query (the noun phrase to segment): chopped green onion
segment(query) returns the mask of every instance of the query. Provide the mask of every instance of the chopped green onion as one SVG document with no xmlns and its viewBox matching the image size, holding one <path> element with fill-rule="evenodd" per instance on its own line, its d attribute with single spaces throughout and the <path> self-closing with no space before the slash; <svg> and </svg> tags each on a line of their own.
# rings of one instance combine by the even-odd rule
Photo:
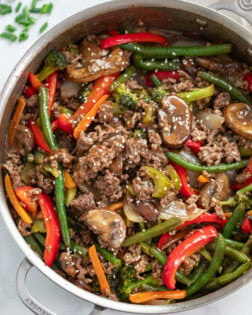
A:
<svg viewBox="0 0 252 315">
<path fill-rule="evenodd" d="M 40 33 L 44 32 L 47 28 L 48 26 L 48 22 L 45 23 L 40 27 L 39 32 Z"/>
<path fill-rule="evenodd" d="M 12 33 L 16 31 L 18 29 L 14 26 L 9 24 L 10 25 L 7 25 L 5 29 L 7 32 L 11 32 Z"/>
<path fill-rule="evenodd" d="M 41 7 L 40 14 L 49 14 L 51 13 L 53 9 L 53 4 L 51 3 L 47 3 L 49 4 L 45 4 Z"/>
<path fill-rule="evenodd" d="M 8 14 L 12 12 L 12 7 L 6 4 L 0 4 L 0 15 L 4 15 Z"/>
<path fill-rule="evenodd" d="M 9 40 L 13 42 L 17 40 L 17 36 L 11 33 L 6 32 L 2 32 L 0 35 L 1 38 L 4 38 Z"/>
<path fill-rule="evenodd" d="M 22 5 L 21 1 L 20 3 L 19 1 L 15 9 L 15 13 L 16 11 L 18 13 Z"/>
<path fill-rule="evenodd" d="M 36 8 L 36 7 L 38 0 L 33 0 L 31 6 L 32 9 Z"/>
<path fill-rule="evenodd" d="M 23 10 L 23 12 L 16 17 L 15 20 L 17 23 L 25 26 L 30 26 L 36 22 L 36 18 L 35 20 L 31 15 L 30 17 L 29 11 L 27 7 L 26 6 Z"/>
<path fill-rule="evenodd" d="M 22 31 L 19 36 L 19 42 L 22 42 L 28 39 L 29 36 L 27 32 L 26 31 Z"/>
</svg>

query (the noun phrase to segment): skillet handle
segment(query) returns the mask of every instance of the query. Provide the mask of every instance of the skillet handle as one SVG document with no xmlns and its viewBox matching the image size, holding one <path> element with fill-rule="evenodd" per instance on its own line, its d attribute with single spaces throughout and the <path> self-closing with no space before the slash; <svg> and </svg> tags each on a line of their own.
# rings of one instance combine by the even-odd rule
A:
<svg viewBox="0 0 252 315">
<path fill-rule="evenodd" d="M 39 315 L 58 315 L 47 308 L 39 303 L 29 292 L 26 285 L 26 279 L 29 272 L 33 266 L 29 261 L 25 258 L 21 263 L 17 271 L 16 280 L 16 286 L 19 297 L 26 307 L 30 309 L 34 314 Z"/>
<path fill-rule="evenodd" d="M 41 304 L 30 294 L 27 288 L 26 281 L 27 276 L 29 272 L 33 267 L 33 265 L 25 258 L 21 263 L 17 271 L 16 280 L 16 286 L 19 297 L 26 307 L 30 309 L 34 314 L 39 315 L 57 315 L 57 314 Z M 101 315 L 102 313 L 105 309 L 99 306 L 95 305 L 92 311 L 89 315 Z"/>
<path fill-rule="evenodd" d="M 218 11 L 223 9 L 226 10 L 233 12 L 237 14 L 241 17 L 243 18 L 252 25 L 252 0 L 220 0 L 215 3 L 211 4 L 209 7 L 214 9 Z"/>
</svg>

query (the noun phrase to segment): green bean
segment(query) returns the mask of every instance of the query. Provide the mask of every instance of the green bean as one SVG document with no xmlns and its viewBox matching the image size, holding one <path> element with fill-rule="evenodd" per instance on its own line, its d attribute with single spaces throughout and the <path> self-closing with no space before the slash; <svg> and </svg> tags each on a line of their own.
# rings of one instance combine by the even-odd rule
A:
<svg viewBox="0 0 252 315">
<path fill-rule="evenodd" d="M 237 88 L 231 84 L 226 81 L 222 78 L 206 72 L 199 72 L 197 73 L 198 77 L 199 77 L 205 80 L 214 84 L 225 91 L 226 91 L 232 95 L 234 99 L 238 100 L 244 103 L 249 103 L 249 102 L 245 95 Z"/>
<path fill-rule="evenodd" d="M 149 59 L 143 60 L 142 56 L 139 54 L 134 54 L 133 57 L 133 61 L 136 67 L 146 70 L 151 71 L 158 69 L 159 70 L 176 70 L 180 69 L 180 62 L 178 59 L 170 60 L 166 59 L 162 61 L 158 61 L 154 59 Z"/>
<path fill-rule="evenodd" d="M 245 273 L 251 266 L 251 262 L 247 262 L 243 264 L 234 271 L 221 276 L 210 281 L 206 287 L 204 288 L 207 290 L 211 290 L 209 291 L 215 290 L 235 280 Z"/>
<path fill-rule="evenodd" d="M 95 243 L 95 246 L 97 250 L 104 258 L 106 260 L 112 264 L 114 266 L 119 268 L 122 264 L 122 260 L 113 255 L 112 252 L 111 252 L 104 248 L 100 247 L 101 246 L 97 243 Z"/>
<path fill-rule="evenodd" d="M 173 162 L 182 166 L 192 171 L 199 172 L 203 172 L 204 170 L 210 173 L 216 173 L 225 172 L 229 170 L 235 170 L 243 168 L 247 165 L 248 160 L 243 160 L 240 162 L 227 164 L 223 164 L 208 166 L 206 166 L 191 162 L 186 160 L 181 156 L 177 153 L 171 152 L 166 152 L 167 157 Z"/>
<path fill-rule="evenodd" d="M 143 252 L 148 255 L 155 258 L 158 261 L 163 265 L 165 265 L 167 258 L 167 257 L 164 252 L 154 246 L 151 246 L 145 243 L 142 243 L 140 244 Z M 188 277 L 187 277 L 178 271 L 176 273 L 176 280 L 181 283 L 187 286 L 191 285 L 190 284 Z"/>
<path fill-rule="evenodd" d="M 123 243 L 122 245 L 123 247 L 127 247 L 135 244 L 144 242 L 150 239 L 158 236 L 166 232 L 173 230 L 177 227 L 181 225 L 182 225 L 183 221 L 179 218 L 172 218 L 164 222 L 157 224 L 150 228 L 140 232 L 128 237 Z"/>
<path fill-rule="evenodd" d="M 177 93 L 177 95 L 183 99 L 188 103 L 190 103 L 194 101 L 200 100 L 204 98 L 211 97 L 214 93 L 215 89 L 213 84 L 203 88 L 197 88 L 191 91 Z"/>
<path fill-rule="evenodd" d="M 207 285 L 211 280 L 219 269 L 223 260 L 224 256 L 225 245 L 225 241 L 222 235 L 220 233 L 218 236 L 216 247 L 214 253 L 213 259 L 210 265 L 205 273 L 201 274 L 201 275 L 187 290 L 187 297 L 193 295 Z"/>
<path fill-rule="evenodd" d="M 212 261 L 212 257 L 210 253 L 205 249 L 207 248 L 203 248 L 197 252 L 202 255 L 208 262 L 211 262 Z"/>
<path fill-rule="evenodd" d="M 232 48 L 231 44 L 212 45 L 206 46 L 202 46 L 180 47 L 171 46 L 163 47 L 155 47 L 143 46 L 136 43 L 130 43 L 128 44 L 119 45 L 121 48 L 137 53 L 143 56 L 143 57 L 160 59 L 169 58 L 174 58 L 180 56 L 211 56 L 223 54 L 226 54 L 230 52 Z"/>
<path fill-rule="evenodd" d="M 109 88 L 111 92 L 115 90 L 120 84 L 125 83 L 136 73 L 136 68 L 133 66 L 129 66 L 111 85 L 110 88 Z"/>
<path fill-rule="evenodd" d="M 154 73 L 152 76 L 151 74 L 151 81 L 153 82 L 154 86 L 156 86 L 157 87 L 162 85 L 162 83 Z"/>
<path fill-rule="evenodd" d="M 30 245 L 31 249 L 39 254 L 39 256 L 43 257 L 43 252 L 39 244 L 33 236 L 34 235 L 28 235 L 24 237 L 27 243 Z"/>
<path fill-rule="evenodd" d="M 250 252 L 252 247 L 252 235 L 250 235 L 242 250 L 240 251 L 243 253 L 247 255 L 249 255 Z"/>
<path fill-rule="evenodd" d="M 245 243 L 240 242 L 225 238 L 225 241 L 227 245 L 228 246 L 235 249 L 240 250 L 244 247 Z"/>
<path fill-rule="evenodd" d="M 250 184 L 245 187 L 240 189 L 235 193 L 238 195 L 243 195 L 247 193 L 252 191 L 252 184 Z"/>
<path fill-rule="evenodd" d="M 206 269 L 207 265 L 207 262 L 205 260 L 201 260 L 199 264 L 194 270 L 191 274 L 189 278 L 189 282 L 190 284 L 191 285 L 197 281 L 197 280 L 202 274 Z"/>
<path fill-rule="evenodd" d="M 244 203 L 241 203 L 237 205 L 228 221 L 224 227 L 222 233 L 225 238 L 230 238 L 231 235 L 239 222 L 245 213 L 246 207 Z"/>
<path fill-rule="evenodd" d="M 64 178 L 61 165 L 59 165 L 58 169 L 60 172 L 59 176 L 55 178 L 55 190 L 56 208 L 58 215 L 61 228 L 61 232 L 63 241 L 66 247 L 70 247 L 70 235 L 67 220 L 66 210 L 64 200 L 65 199 L 64 192 Z M 43 133 L 49 146 L 53 151 L 59 148 L 52 130 L 49 114 L 48 105 L 48 90 L 43 86 L 39 88 L 39 105 L 41 125 Z"/>
<path fill-rule="evenodd" d="M 143 284 L 142 287 L 145 291 L 167 291 L 167 287 L 159 285 Z"/>
</svg>

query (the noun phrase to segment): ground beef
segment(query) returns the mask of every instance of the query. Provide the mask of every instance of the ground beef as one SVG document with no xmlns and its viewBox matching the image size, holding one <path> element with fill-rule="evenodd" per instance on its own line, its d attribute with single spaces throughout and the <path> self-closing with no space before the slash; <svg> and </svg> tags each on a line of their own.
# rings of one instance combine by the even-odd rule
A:
<svg viewBox="0 0 252 315">
<path fill-rule="evenodd" d="M 31 233 L 31 224 L 29 224 L 25 222 L 21 219 L 18 220 L 18 224 L 17 226 L 19 231 L 23 237 L 30 235 L 31 235 L 32 231 Z"/>
<path fill-rule="evenodd" d="M 144 88 L 134 79 L 131 79 L 127 81 L 126 85 L 129 89 L 136 90 L 140 90 Z"/>
<path fill-rule="evenodd" d="M 15 148 L 13 148 L 6 153 L 5 162 L 2 167 L 3 167 L 3 169 L 7 170 L 10 175 L 14 189 L 19 187 L 25 185 L 23 182 L 21 178 L 21 172 L 24 166 L 21 159 L 21 156 L 20 156 Z"/>
<path fill-rule="evenodd" d="M 219 134 L 215 137 L 214 136 L 213 138 L 211 134 L 207 139 L 208 143 L 200 148 L 200 152 L 198 154 L 199 159 L 203 162 L 206 162 L 208 166 L 209 165 L 218 165 L 221 161 L 223 159 L 228 163 L 235 162 L 233 161 L 237 162 L 241 160 L 240 152 L 239 152 L 237 144 L 234 142 L 229 141 L 226 137 Z"/>
<path fill-rule="evenodd" d="M 92 192 L 88 192 L 90 193 L 82 194 L 81 194 L 71 202 L 70 206 L 71 206 L 74 213 L 79 215 L 83 214 L 83 212 L 90 210 L 96 207 L 94 196 Z"/>
<path fill-rule="evenodd" d="M 239 184 L 243 183 L 251 177 L 251 173 L 249 172 L 243 172 L 239 174 L 235 177 L 235 182 Z"/>
<path fill-rule="evenodd" d="M 189 257 L 185 258 L 182 264 L 179 269 L 182 273 L 186 276 L 190 275 L 191 271 L 197 266 L 200 260 L 200 255 L 198 254 L 194 254 Z"/>
<path fill-rule="evenodd" d="M 138 275 L 145 272 L 147 266 L 149 265 L 150 261 L 149 257 L 144 254 L 142 254 L 140 260 L 134 265 L 135 271 L 136 269 L 136 274 Z"/>
<path fill-rule="evenodd" d="M 110 170 L 106 170 L 104 176 L 98 176 L 95 183 L 100 195 L 100 199 L 107 199 L 111 202 L 115 202 L 120 200 L 122 198 L 123 190 L 122 192 L 122 187 L 120 185 L 120 179 L 109 171 Z"/>
<path fill-rule="evenodd" d="M 54 178 L 52 177 L 45 177 L 38 168 L 36 171 L 34 179 L 34 185 L 36 182 L 36 185 L 42 189 L 43 189 L 44 192 L 49 193 L 53 192 L 54 188 Z"/>
<path fill-rule="evenodd" d="M 231 97 L 229 93 L 227 92 L 223 92 L 219 93 L 217 97 L 215 99 L 213 103 L 213 108 L 216 109 L 222 109 L 231 102 Z"/>
<path fill-rule="evenodd" d="M 61 134 L 58 138 L 57 136 L 59 147 L 60 147 L 66 150 L 66 151 L 71 152 L 73 151 L 75 146 L 75 142 L 73 136 L 71 134 L 61 133 Z"/>
<path fill-rule="evenodd" d="M 195 104 L 199 110 L 201 110 L 207 107 L 209 104 L 211 100 L 211 97 L 206 97 L 208 98 L 204 98 L 200 100 L 195 101 Z"/>
<path fill-rule="evenodd" d="M 141 246 L 138 244 L 134 245 L 133 245 L 129 247 L 128 247 L 127 251 L 124 253 L 123 257 L 122 257 L 125 263 L 126 264 L 130 264 L 135 263 L 139 261 L 140 261 L 141 257 Z"/>
<path fill-rule="evenodd" d="M 52 168 L 58 168 L 58 164 L 61 163 L 62 163 L 64 167 L 69 167 L 73 161 L 74 160 L 74 156 L 73 156 L 69 153 L 67 149 L 62 148 L 56 150 L 51 153 L 44 159 L 43 164 L 45 164 L 49 163 Z"/>
<path fill-rule="evenodd" d="M 243 148 L 248 149 L 252 150 L 252 141 L 244 138 L 241 136 L 236 134 L 235 133 L 234 138 L 240 146 L 245 147 Z"/>
<path fill-rule="evenodd" d="M 168 161 L 168 159 L 165 153 L 165 149 L 163 148 L 161 148 L 153 152 L 150 148 L 147 152 L 148 153 L 144 155 L 144 165 L 153 166 L 151 167 L 157 168 L 161 168 L 167 165 Z"/>
<path fill-rule="evenodd" d="M 160 200 L 160 204 L 162 208 L 166 208 L 171 202 L 175 200 L 178 193 L 176 190 L 172 190 L 168 191 L 165 197 L 164 197 Z"/>
<path fill-rule="evenodd" d="M 165 88 L 168 90 L 168 91 L 177 93 L 186 91 L 190 91 L 194 88 L 194 84 L 192 80 L 193 79 L 187 79 L 178 83 L 172 84 L 166 84 Z"/>
<path fill-rule="evenodd" d="M 99 110 L 98 117 L 98 121 L 101 123 L 108 123 L 112 121 L 113 119 L 113 111 L 112 102 L 110 101 L 106 101 L 108 102 L 103 103 L 100 108 Z"/>
<path fill-rule="evenodd" d="M 153 260 L 151 263 L 152 269 L 152 278 L 158 280 L 160 283 L 161 286 L 163 283 L 162 275 L 163 273 L 163 265 L 160 264 L 157 260 Z"/>
<path fill-rule="evenodd" d="M 148 148 L 147 141 L 148 140 L 139 138 L 139 139 L 130 138 L 126 143 L 125 158 L 127 161 L 127 166 L 130 167 L 134 167 L 140 164 L 141 162 L 141 157 L 146 156 L 148 153 Z"/>
<path fill-rule="evenodd" d="M 142 117 L 141 113 L 137 112 L 129 111 L 127 111 L 123 116 L 124 121 L 127 128 L 129 129 L 133 129 L 136 125 L 141 119 Z"/>
<path fill-rule="evenodd" d="M 159 149 L 162 143 L 162 140 L 160 135 L 159 134 L 159 133 L 152 129 L 149 129 L 148 132 L 148 138 L 150 145 L 151 149 L 154 151 L 155 151 Z"/>
<path fill-rule="evenodd" d="M 30 113 L 32 112 L 36 112 L 38 108 L 38 96 L 39 95 L 35 94 L 33 95 L 27 99 L 26 100 L 26 105 L 25 109 Z"/>
<path fill-rule="evenodd" d="M 136 193 L 138 199 L 141 201 L 147 200 L 152 198 L 152 193 L 154 192 L 154 188 L 153 184 L 150 180 L 144 179 L 139 176 L 137 176 L 133 179 L 132 184 L 133 188 L 135 193 Z"/>
<path fill-rule="evenodd" d="M 76 144 L 76 151 L 78 156 L 81 156 L 84 152 L 89 150 L 89 149 L 94 143 L 94 139 L 90 136 L 90 132 L 89 135 L 82 131 L 83 132 L 81 132 Z"/>
</svg>

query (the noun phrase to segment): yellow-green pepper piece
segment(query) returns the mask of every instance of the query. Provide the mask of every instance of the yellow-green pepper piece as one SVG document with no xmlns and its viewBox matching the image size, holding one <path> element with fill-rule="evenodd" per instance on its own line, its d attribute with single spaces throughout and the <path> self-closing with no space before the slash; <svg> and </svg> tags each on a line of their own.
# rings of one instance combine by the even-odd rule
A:
<svg viewBox="0 0 252 315">
<path fill-rule="evenodd" d="M 158 198 L 160 199 L 164 197 L 167 193 L 171 186 L 171 182 L 169 178 L 163 173 L 157 169 L 152 167 L 147 166 L 143 166 L 141 169 L 145 171 L 147 175 L 148 176 L 153 180 L 155 188 L 154 187 L 154 191 L 152 195 L 154 198 Z"/>
<path fill-rule="evenodd" d="M 32 226 L 31 231 L 32 233 L 36 233 L 38 232 L 42 233 L 46 233 L 46 229 L 45 225 L 44 220 L 40 220 L 36 219 Z"/>
<path fill-rule="evenodd" d="M 239 151 L 242 157 L 248 157 L 252 156 L 252 150 L 248 148 L 242 147 L 244 146 L 239 146 Z"/>
<path fill-rule="evenodd" d="M 154 120 L 155 114 L 154 116 L 155 109 L 154 105 L 150 103 L 145 109 L 145 110 L 143 118 L 143 123 L 145 124 L 149 124 L 153 122 Z"/>
<path fill-rule="evenodd" d="M 183 92 L 176 94 L 187 102 L 191 102 L 203 99 L 209 97 L 211 97 L 214 93 L 214 86 L 213 84 L 203 88 L 198 88 L 193 90 L 189 92 Z"/>
<path fill-rule="evenodd" d="M 181 186 L 181 181 L 179 176 L 176 171 L 172 165 L 168 165 L 166 168 L 168 177 L 170 178 L 171 182 L 175 189 L 179 191 L 180 190 L 182 185 Z"/>
<path fill-rule="evenodd" d="M 65 205 L 68 207 L 73 199 L 75 198 L 77 192 L 77 188 L 75 187 L 71 188 L 70 188 L 66 190 L 65 195 Z"/>
</svg>

